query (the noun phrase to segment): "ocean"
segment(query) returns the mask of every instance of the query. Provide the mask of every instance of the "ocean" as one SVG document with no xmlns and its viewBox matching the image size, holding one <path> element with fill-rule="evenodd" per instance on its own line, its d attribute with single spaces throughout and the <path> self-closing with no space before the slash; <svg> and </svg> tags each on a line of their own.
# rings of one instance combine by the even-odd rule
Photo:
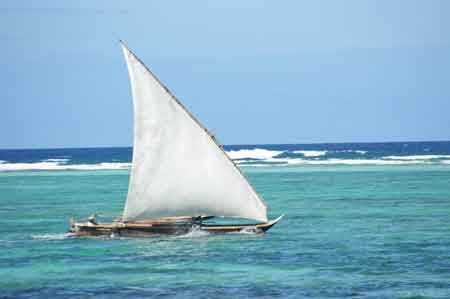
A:
<svg viewBox="0 0 450 299">
<path fill-rule="evenodd" d="M 132 148 L 104 148 L 0 150 L 0 298 L 145 298 L 152 297 L 177 298 L 450 298 L 450 142 L 399 142 L 395 143 L 361 143 L 224 146 L 226 150 L 268 204 L 270 219 L 285 213 L 283 220 L 265 234 L 246 233 L 222 235 L 211 235 L 198 231 L 179 236 L 160 236 L 149 238 L 79 238 L 66 234 L 70 217 L 84 218 L 95 211 L 107 219 L 121 214 L 126 196 L 132 152 Z"/>
</svg>

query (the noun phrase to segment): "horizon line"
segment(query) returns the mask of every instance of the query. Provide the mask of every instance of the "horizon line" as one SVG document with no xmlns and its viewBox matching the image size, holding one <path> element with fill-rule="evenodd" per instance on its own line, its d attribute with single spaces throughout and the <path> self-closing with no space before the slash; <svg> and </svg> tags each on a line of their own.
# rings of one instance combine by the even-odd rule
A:
<svg viewBox="0 0 450 299">
<path fill-rule="evenodd" d="M 244 144 L 240 143 L 234 144 L 223 144 L 223 146 L 262 146 L 285 145 L 316 145 L 339 144 L 369 144 L 392 143 L 420 143 L 427 142 L 431 143 L 450 142 L 450 140 L 414 140 L 410 141 L 374 141 L 352 142 L 321 142 L 299 143 L 266 143 Z M 65 147 L 61 146 L 51 147 L 28 147 L 16 148 L 12 147 L 0 148 L 0 151 L 7 150 L 51 150 L 74 149 L 90 149 L 123 148 L 133 148 L 133 145 L 121 146 L 71 146 Z"/>
</svg>

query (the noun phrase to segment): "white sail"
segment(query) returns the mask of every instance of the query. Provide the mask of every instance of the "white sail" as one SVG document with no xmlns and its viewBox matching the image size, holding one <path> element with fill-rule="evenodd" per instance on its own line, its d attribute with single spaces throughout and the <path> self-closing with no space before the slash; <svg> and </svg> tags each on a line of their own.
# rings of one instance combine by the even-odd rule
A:
<svg viewBox="0 0 450 299">
<path fill-rule="evenodd" d="M 265 204 L 239 170 L 218 145 L 213 138 L 167 89 L 126 46 L 121 44 L 128 67 L 134 104 L 134 136 L 133 159 L 128 194 L 123 215 L 123 221 L 150 219 L 171 216 L 197 216 L 204 215 L 247 218 L 267 222 L 267 216 Z"/>
</svg>

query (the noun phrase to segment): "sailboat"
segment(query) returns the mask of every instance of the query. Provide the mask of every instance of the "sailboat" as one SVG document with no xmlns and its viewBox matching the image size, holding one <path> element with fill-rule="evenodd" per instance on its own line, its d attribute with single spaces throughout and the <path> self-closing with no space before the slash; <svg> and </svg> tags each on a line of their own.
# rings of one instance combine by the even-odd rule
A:
<svg viewBox="0 0 450 299">
<path fill-rule="evenodd" d="M 112 235 L 117 236 L 147 236 L 157 234 L 186 234 L 194 229 L 214 233 L 221 233 L 247 231 L 265 232 L 278 222 L 283 215 L 271 221 L 267 219 L 267 207 L 263 200 L 236 165 L 228 156 L 214 137 L 180 102 L 124 43 L 119 41 L 127 64 L 131 84 L 134 112 L 134 139 L 132 164 L 127 197 L 122 215 L 109 222 L 98 222 L 95 213 L 86 220 L 71 220 L 69 232 L 82 236 Z M 222 224 L 212 223 L 208 220 L 215 217 L 250 219 L 257 223 L 233 224 Z"/>
</svg>

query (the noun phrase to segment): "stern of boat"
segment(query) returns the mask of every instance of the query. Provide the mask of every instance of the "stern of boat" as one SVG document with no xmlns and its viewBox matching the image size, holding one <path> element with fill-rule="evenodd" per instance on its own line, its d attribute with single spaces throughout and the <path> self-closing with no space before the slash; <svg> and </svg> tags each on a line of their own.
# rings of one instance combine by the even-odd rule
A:
<svg viewBox="0 0 450 299">
<path fill-rule="evenodd" d="M 77 222 L 76 221 L 72 216 L 69 221 L 69 228 L 68 233 L 76 233 L 79 229 L 77 225 Z"/>
<path fill-rule="evenodd" d="M 98 223 L 92 219 L 82 220 L 76 220 L 72 217 L 69 222 L 69 228 L 68 233 L 72 233 L 79 236 L 93 236 L 110 235 L 113 231 L 113 225 L 110 223 Z"/>
</svg>

